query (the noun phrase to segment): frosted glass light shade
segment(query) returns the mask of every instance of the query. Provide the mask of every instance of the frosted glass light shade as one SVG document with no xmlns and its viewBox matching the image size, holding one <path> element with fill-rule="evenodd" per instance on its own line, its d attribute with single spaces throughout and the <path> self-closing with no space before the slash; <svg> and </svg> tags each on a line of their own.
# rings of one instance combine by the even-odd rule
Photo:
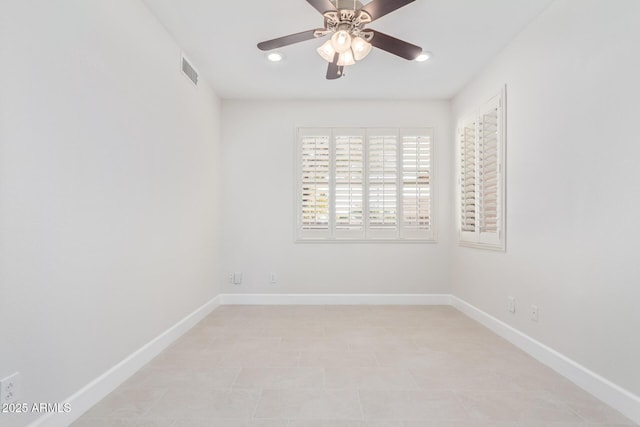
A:
<svg viewBox="0 0 640 427">
<path fill-rule="evenodd" d="M 327 40 L 322 46 L 317 49 L 318 54 L 329 63 L 333 62 L 334 57 L 335 53 L 335 49 L 333 47 L 331 40 Z"/>
<path fill-rule="evenodd" d="M 362 38 L 360 37 L 355 37 L 352 41 L 352 48 L 354 59 L 358 61 L 365 58 L 372 50 L 372 45 Z"/>
<path fill-rule="evenodd" d="M 336 52 L 341 53 L 345 52 L 351 48 L 351 44 L 352 40 L 351 35 L 346 31 L 342 30 L 336 32 L 331 38 L 331 42 L 333 47 Z"/>
<path fill-rule="evenodd" d="M 349 50 L 342 53 L 340 53 L 339 58 L 337 64 L 339 66 L 348 66 L 353 65 L 356 63 L 355 62 L 352 50 Z"/>
</svg>

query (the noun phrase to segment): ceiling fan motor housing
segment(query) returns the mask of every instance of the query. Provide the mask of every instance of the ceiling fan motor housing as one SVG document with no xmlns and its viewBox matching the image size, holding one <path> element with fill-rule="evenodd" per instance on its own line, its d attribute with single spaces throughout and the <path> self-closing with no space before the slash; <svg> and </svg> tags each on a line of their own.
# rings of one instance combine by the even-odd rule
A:
<svg viewBox="0 0 640 427">
<path fill-rule="evenodd" d="M 363 32 L 365 25 L 371 22 L 372 20 L 371 16 L 366 12 L 361 10 L 345 9 L 341 9 L 336 11 L 328 11 L 324 13 L 325 21 L 325 27 L 328 32 L 346 31 L 355 36 L 360 36 L 368 40 L 373 37 L 372 33 L 367 35 L 366 32 Z"/>
</svg>

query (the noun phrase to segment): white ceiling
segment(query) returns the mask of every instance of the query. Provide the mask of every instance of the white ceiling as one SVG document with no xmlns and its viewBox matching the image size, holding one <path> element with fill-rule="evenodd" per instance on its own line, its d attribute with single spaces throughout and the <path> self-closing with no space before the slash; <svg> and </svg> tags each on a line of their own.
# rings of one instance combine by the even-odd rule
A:
<svg viewBox="0 0 640 427">
<path fill-rule="evenodd" d="M 286 59 L 279 63 L 270 63 L 256 46 L 258 42 L 323 26 L 323 17 L 304 0 L 143 0 L 173 36 L 202 76 L 209 82 L 220 97 L 238 99 L 284 98 L 295 99 L 449 99 L 459 91 L 503 48 L 553 0 L 418 0 L 372 23 L 369 27 L 418 45 L 434 54 L 431 60 L 423 63 L 411 62 L 377 49 L 362 61 L 346 69 L 344 78 L 331 81 L 325 79 L 327 64 L 315 51 L 324 41 L 310 40 L 280 49 Z"/>
</svg>

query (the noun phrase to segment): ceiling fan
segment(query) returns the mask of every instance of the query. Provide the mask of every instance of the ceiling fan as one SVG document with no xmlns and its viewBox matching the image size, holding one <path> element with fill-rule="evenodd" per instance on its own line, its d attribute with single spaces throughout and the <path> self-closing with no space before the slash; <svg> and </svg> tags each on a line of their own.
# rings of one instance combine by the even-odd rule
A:
<svg viewBox="0 0 640 427">
<path fill-rule="evenodd" d="M 260 50 L 267 51 L 316 38 L 320 38 L 331 34 L 331 38 L 324 43 L 316 52 L 329 63 L 326 78 L 332 80 L 344 76 L 344 67 L 354 64 L 368 55 L 372 48 L 375 47 L 408 60 L 415 60 L 422 52 L 422 48 L 372 29 L 364 28 L 370 23 L 416 0 L 374 0 L 364 5 L 358 0 L 305 0 L 324 16 L 324 27 L 293 34 L 262 42 L 257 45 Z"/>
</svg>

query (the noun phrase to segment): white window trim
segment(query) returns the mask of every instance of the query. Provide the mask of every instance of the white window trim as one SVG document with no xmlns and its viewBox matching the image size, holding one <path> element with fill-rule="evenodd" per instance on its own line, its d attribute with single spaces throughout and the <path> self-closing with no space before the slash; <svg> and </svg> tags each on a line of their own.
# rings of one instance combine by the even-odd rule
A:
<svg viewBox="0 0 640 427">
<path fill-rule="evenodd" d="M 295 164 L 294 191 L 294 243 L 437 243 L 436 222 L 437 197 L 436 184 L 436 152 L 435 131 L 434 127 L 421 127 L 399 128 L 375 127 L 295 127 L 294 160 Z M 301 131 L 307 133 L 322 130 L 328 131 L 331 142 L 331 163 L 335 161 L 335 145 L 333 141 L 335 130 L 350 131 L 358 130 L 363 131 L 365 140 L 364 157 L 368 160 L 368 148 L 367 139 L 371 131 L 382 131 L 394 129 L 398 138 L 399 149 L 397 187 L 399 196 L 398 203 L 398 221 L 402 223 L 402 205 L 400 197 L 402 188 L 401 181 L 401 143 L 403 135 L 417 131 L 426 132 L 430 139 L 429 190 L 430 188 L 430 228 L 428 232 L 417 233 L 409 227 L 404 228 L 400 225 L 395 229 L 393 235 L 382 237 L 372 237 L 369 232 L 369 213 L 364 213 L 364 232 L 361 237 L 344 236 L 336 235 L 334 206 L 335 196 L 330 197 L 329 231 L 315 233 L 301 228 L 301 160 L 300 141 Z M 368 212 L 369 203 L 367 194 L 369 190 L 369 178 L 366 171 L 363 186 L 364 202 L 363 211 Z M 335 189 L 334 175 L 332 172 L 331 177 L 330 188 Z"/>
<path fill-rule="evenodd" d="M 472 113 L 459 120 L 456 127 L 456 198 L 457 204 L 456 217 L 459 245 L 468 247 L 506 252 L 506 131 L 506 90 L 504 86 L 500 92 Z M 462 216 L 461 163 L 461 145 L 460 136 L 462 127 L 471 122 L 478 123 L 484 111 L 498 106 L 498 192 L 499 208 L 498 206 L 499 224 L 498 233 L 481 233 L 477 226 L 475 232 L 466 232 L 462 230 L 461 220 Z M 476 190 L 480 183 L 476 182 Z M 476 142 L 478 137 L 476 132 Z M 476 164 L 478 159 L 476 154 Z M 478 174 L 475 179 L 478 180 Z"/>
</svg>

